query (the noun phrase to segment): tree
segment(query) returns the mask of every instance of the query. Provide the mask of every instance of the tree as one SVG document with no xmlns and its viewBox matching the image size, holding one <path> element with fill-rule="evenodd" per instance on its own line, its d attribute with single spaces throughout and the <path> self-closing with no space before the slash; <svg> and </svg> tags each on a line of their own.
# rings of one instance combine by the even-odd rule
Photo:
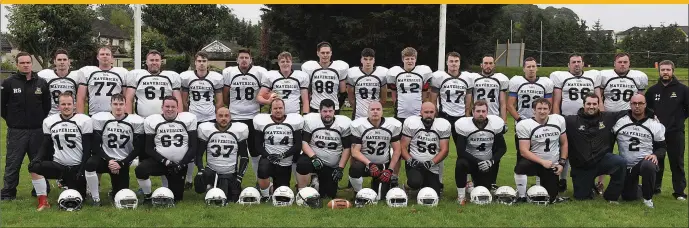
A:
<svg viewBox="0 0 689 228">
<path fill-rule="evenodd" d="M 87 64 L 91 64 L 91 61 L 95 55 L 95 45 L 91 28 L 91 23 L 95 18 L 95 12 L 91 9 L 89 5 L 14 5 L 6 8 L 10 13 L 8 17 L 8 29 L 10 33 L 14 35 L 14 42 L 20 50 L 26 51 L 32 54 L 43 68 L 48 68 L 52 53 L 58 48 L 64 48 L 70 51 L 70 57 L 74 60 L 72 64 L 76 67 Z"/>
<path fill-rule="evenodd" d="M 104 20 L 109 21 L 112 19 L 113 12 L 122 12 L 126 14 L 129 18 L 133 18 L 134 10 L 129 6 L 131 5 L 123 4 L 98 4 L 96 10 L 97 16 L 102 17 Z"/>
<path fill-rule="evenodd" d="M 289 46 L 294 47 L 295 55 L 304 59 L 316 59 L 316 43 L 328 40 L 333 46 L 333 54 L 334 58 L 353 63 L 359 62 L 361 49 L 369 47 L 376 51 L 377 64 L 388 66 L 401 63 L 400 50 L 409 46 L 416 48 L 419 54 L 417 63 L 433 66 L 437 65 L 438 33 L 438 22 L 439 10 L 438 5 L 267 5 L 261 20 L 269 30 L 269 40 L 275 40 L 273 34 L 284 34 L 289 40 Z M 477 60 L 484 50 L 478 49 L 488 33 L 488 23 L 502 5 L 448 5 L 447 14 L 447 50 L 461 52 L 464 62 Z M 270 57 L 273 59 L 277 51 L 271 49 Z"/>
<path fill-rule="evenodd" d="M 190 64 L 194 54 L 218 36 L 220 29 L 219 25 L 225 20 L 232 16 L 231 12 L 226 6 L 210 5 L 147 5 L 142 9 L 143 15 L 143 22 L 167 37 L 167 46 L 174 50 L 184 54 Z"/>
</svg>

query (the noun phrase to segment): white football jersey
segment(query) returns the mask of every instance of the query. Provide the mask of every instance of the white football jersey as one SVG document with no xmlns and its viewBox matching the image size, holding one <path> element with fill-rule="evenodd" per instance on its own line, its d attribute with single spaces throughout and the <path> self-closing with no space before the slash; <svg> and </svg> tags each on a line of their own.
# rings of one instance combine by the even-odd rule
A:
<svg viewBox="0 0 689 228">
<path fill-rule="evenodd" d="M 52 107 L 49 113 L 49 115 L 60 113 L 59 106 L 59 95 L 64 92 L 71 91 L 76 102 L 76 94 L 78 89 L 78 83 L 79 79 L 83 76 L 81 71 L 70 71 L 67 76 L 63 77 L 59 77 L 54 69 L 45 69 L 37 73 L 39 77 L 45 79 L 48 83 L 49 89 L 52 99 Z M 76 109 L 76 103 L 75 104 Z"/>
<path fill-rule="evenodd" d="M 539 98 L 551 98 L 553 91 L 553 83 L 548 77 L 539 77 L 533 82 L 528 81 L 524 76 L 513 76 L 509 82 L 509 96 L 516 97 L 517 99 L 517 104 L 516 109 L 521 119 L 527 119 L 533 117 L 533 109 L 532 105 L 535 100 Z"/>
<path fill-rule="evenodd" d="M 509 85 L 509 80 L 504 74 L 500 73 L 495 73 L 490 76 L 484 76 L 480 74 L 474 74 L 474 81 L 473 100 L 475 101 L 483 99 L 488 103 L 488 114 L 493 115 L 500 116 L 500 107 L 504 104 L 500 104 L 499 96 L 501 91 L 507 92 Z"/>
<path fill-rule="evenodd" d="M 301 89 L 308 89 L 309 82 L 308 79 L 308 75 L 302 71 L 297 70 L 293 71 L 291 75 L 283 76 L 281 72 L 276 70 L 271 70 L 263 77 L 261 86 L 267 88 L 278 95 L 278 97 L 285 102 L 285 114 L 300 113 L 301 107 Z"/>
<path fill-rule="evenodd" d="M 413 116 L 406 119 L 403 125 L 402 131 L 402 135 L 411 138 L 410 144 L 408 149 L 411 157 L 422 162 L 432 160 L 440 150 L 440 140 L 450 139 L 452 125 L 446 120 L 442 118 L 435 118 L 433 123 L 429 129 L 425 127 L 420 116 Z M 433 173 L 438 174 L 440 170 L 439 164 L 435 164 L 430 170 Z"/>
<path fill-rule="evenodd" d="M 322 100 L 327 99 L 334 101 L 336 110 L 339 110 L 340 105 L 338 97 L 340 81 L 346 80 L 349 66 L 345 61 L 335 60 L 326 68 L 322 68 L 317 61 L 308 61 L 301 65 L 302 71 L 309 75 L 309 91 L 311 96 L 310 99 L 310 107 L 314 109 L 318 109 Z"/>
<path fill-rule="evenodd" d="M 466 108 L 465 100 L 466 96 L 473 91 L 473 78 L 476 77 L 474 73 L 466 72 L 460 72 L 459 77 L 453 77 L 445 71 L 437 71 L 433 73 L 433 77 L 431 81 L 431 86 L 434 92 L 438 93 L 437 103 L 438 111 L 448 116 L 457 117 L 465 116 L 465 106 Z"/>
<path fill-rule="evenodd" d="M 665 141 L 665 127 L 657 120 L 649 118 L 642 122 L 633 122 L 630 116 L 627 115 L 618 120 L 611 130 L 615 133 L 620 154 L 626 159 L 628 169 L 639 163 L 646 156 L 653 154 L 653 143 Z"/>
<path fill-rule="evenodd" d="M 136 89 L 135 96 L 136 103 L 134 112 L 143 117 L 147 117 L 154 114 L 160 114 L 162 111 L 162 101 L 165 96 L 173 96 L 173 90 L 180 90 L 181 86 L 180 76 L 176 72 L 170 71 L 163 71 L 156 75 L 152 75 L 146 70 L 141 69 L 139 70 L 134 70 L 129 72 L 127 78 L 127 87 Z"/>
<path fill-rule="evenodd" d="M 102 141 L 101 148 L 107 156 L 119 161 L 125 159 L 130 153 L 134 151 L 134 142 L 135 135 L 144 135 L 144 119 L 136 114 L 125 114 L 126 116 L 121 120 L 116 120 L 115 116 L 113 116 L 111 112 L 100 112 L 92 116 L 94 131 L 100 131 L 102 134 Z M 144 148 L 135 148 L 138 149 L 145 153 Z M 95 147 L 99 145 L 92 145 Z"/>
<path fill-rule="evenodd" d="M 128 72 L 125 68 L 119 67 L 114 67 L 109 70 L 102 70 L 96 66 L 84 66 L 80 70 L 82 74 L 78 82 L 81 85 L 87 86 L 88 100 L 88 113 L 91 115 L 101 112 L 107 112 L 111 111 L 111 96 L 114 94 L 124 94 L 123 92 L 126 86 Z"/>
<path fill-rule="evenodd" d="M 308 143 L 315 154 L 324 161 L 327 166 L 334 168 L 338 167 L 341 156 L 344 149 L 342 143 L 342 139 L 350 136 L 351 134 L 350 129 L 351 121 L 348 117 L 341 115 L 335 115 L 335 119 L 332 125 L 328 127 L 326 127 L 321 118 L 320 113 L 310 113 L 304 116 L 304 125 L 303 132 L 311 135 L 311 139 Z"/>
<path fill-rule="evenodd" d="M 229 67 L 223 70 L 224 85 L 229 88 L 229 102 L 230 112 L 233 120 L 246 120 L 253 119 L 260 111 L 260 104 L 255 97 L 257 97 L 261 87 L 262 78 L 267 74 L 267 70 L 263 67 L 251 65 L 247 73 L 242 73 L 237 66 L 233 67 Z"/>
<path fill-rule="evenodd" d="M 648 85 L 648 78 L 646 74 L 637 70 L 630 70 L 626 76 L 620 76 L 613 70 L 613 69 L 600 71 L 600 77 L 599 77 L 601 88 L 603 92 L 605 111 L 615 112 L 629 109 L 630 105 L 629 103 L 633 95 L 643 92 Z"/>
<path fill-rule="evenodd" d="M 302 130 L 304 124 L 304 120 L 300 114 L 292 113 L 286 116 L 285 120 L 281 123 L 275 123 L 269 114 L 259 114 L 254 118 L 253 122 L 255 130 L 264 132 L 264 138 L 259 140 L 263 141 L 263 145 L 266 151 L 270 154 L 279 154 L 287 152 L 295 143 L 299 143 L 299 148 L 301 148 L 301 142 L 294 142 L 293 132 Z M 291 166 L 293 162 L 293 157 L 299 154 L 295 154 L 293 155 L 282 159 L 279 163 L 280 166 Z"/>
<path fill-rule="evenodd" d="M 53 161 L 65 166 L 71 166 L 80 165 L 82 162 L 82 157 L 84 152 L 82 143 L 83 141 L 82 134 L 91 134 L 93 131 L 93 127 L 91 118 L 83 114 L 75 114 L 69 119 L 63 119 L 61 114 L 54 114 L 44 119 L 42 127 L 44 134 L 50 135 L 53 141 L 53 148 L 54 150 Z M 87 151 L 86 153 L 91 153 L 91 151 Z"/>
<path fill-rule="evenodd" d="M 249 133 L 248 127 L 246 124 L 239 122 L 230 123 L 230 127 L 224 131 L 218 130 L 215 123 L 211 122 L 206 122 L 198 125 L 198 138 L 206 142 L 207 144 L 206 148 L 201 148 L 206 150 L 206 162 L 207 166 L 219 174 L 224 174 L 235 173 L 239 155 L 239 142 L 246 142 Z"/>
<path fill-rule="evenodd" d="M 194 72 L 196 71 L 186 71 L 180 74 L 181 82 L 181 88 L 183 91 L 188 92 L 189 109 L 188 111 L 196 116 L 199 122 L 207 122 L 205 121 L 215 120 L 215 99 L 222 99 L 222 97 L 215 97 L 215 93 L 222 93 L 222 91 L 224 84 L 222 75 L 213 71 L 209 71 L 207 75 L 201 78 Z"/>
<path fill-rule="evenodd" d="M 496 115 L 487 115 L 488 123 L 483 129 L 479 129 L 473 122 L 473 117 L 463 117 L 456 121 L 454 127 L 458 134 L 467 138 L 466 148 L 466 152 L 472 155 L 479 160 L 491 160 L 493 154 L 492 150 L 496 134 L 504 134 L 506 130 L 506 125 L 502 118 Z"/>
<path fill-rule="evenodd" d="M 197 138 L 190 138 L 189 131 L 197 131 L 197 120 L 195 116 L 188 112 L 183 112 L 178 114 L 174 120 L 168 121 L 160 114 L 154 114 L 145 118 L 144 123 L 145 135 L 154 135 L 154 150 L 170 161 L 178 163 L 184 158 L 189 149 L 189 140 L 197 140 Z"/>
<path fill-rule="evenodd" d="M 565 116 L 570 115 L 576 115 L 579 109 L 583 107 L 583 102 L 587 93 L 594 92 L 595 88 L 600 87 L 600 82 L 598 78 L 599 71 L 595 70 L 590 70 L 585 72 L 580 76 L 575 76 L 567 71 L 555 71 L 550 74 L 550 78 L 553 83 L 554 88 L 561 89 L 561 106 L 560 104 L 561 114 Z"/>
<path fill-rule="evenodd" d="M 530 140 L 530 150 L 541 159 L 548 160 L 554 162 L 558 162 L 560 155 L 560 136 L 566 132 L 566 126 L 564 117 L 558 114 L 552 114 L 548 116 L 547 124 L 541 125 L 532 118 L 521 121 L 516 125 L 516 133 L 519 140 Z"/>
<path fill-rule="evenodd" d="M 432 71 L 427 65 L 418 65 L 410 71 L 405 71 L 402 67 L 396 66 L 388 69 L 386 81 L 391 88 L 397 92 L 397 101 L 395 105 L 395 111 L 396 109 L 395 117 L 400 118 L 407 118 L 411 116 L 420 115 L 422 102 L 423 102 L 423 92 L 425 84 L 434 76 Z"/>
<path fill-rule="evenodd" d="M 367 74 L 362 71 L 360 67 L 353 67 L 348 70 L 347 77 L 347 84 L 353 87 L 355 99 L 355 104 L 350 104 L 354 109 L 352 113 L 353 119 L 357 119 L 363 117 L 368 117 L 368 108 L 371 102 L 376 101 L 380 101 L 380 92 L 383 87 L 387 85 L 386 80 L 386 76 L 388 69 L 380 66 L 376 66 L 371 74 Z"/>
<path fill-rule="evenodd" d="M 379 127 L 374 127 L 368 119 L 369 118 L 360 118 L 353 121 L 350 128 L 352 135 L 354 139 L 352 143 L 361 145 L 361 153 L 373 163 L 381 164 L 385 164 L 389 162 L 391 157 L 390 150 L 392 143 L 399 141 L 401 137 L 402 123 L 391 117 L 381 118 L 381 122 Z"/>
</svg>

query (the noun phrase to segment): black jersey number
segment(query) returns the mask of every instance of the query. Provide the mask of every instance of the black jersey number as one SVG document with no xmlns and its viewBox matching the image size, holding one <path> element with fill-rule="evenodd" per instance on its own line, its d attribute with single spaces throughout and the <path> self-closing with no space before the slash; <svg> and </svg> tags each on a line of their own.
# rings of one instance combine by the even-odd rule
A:
<svg viewBox="0 0 689 228">
<path fill-rule="evenodd" d="M 427 143 L 423 141 L 417 141 L 417 147 L 419 152 L 422 153 L 428 152 L 429 154 L 434 155 L 437 153 L 438 145 L 434 143 Z"/>
<path fill-rule="evenodd" d="M 113 82 L 94 82 L 94 85 L 98 87 L 94 95 L 97 96 L 101 96 L 102 94 L 101 92 L 104 87 L 107 86 L 109 87 L 108 92 L 105 93 L 105 96 L 112 96 L 114 88 L 117 86 L 117 83 Z"/>
<path fill-rule="evenodd" d="M 63 92 L 59 90 L 55 90 L 53 91 L 52 92 L 52 96 L 54 103 L 59 105 L 59 95 Z"/>
<path fill-rule="evenodd" d="M 490 89 L 487 93 L 485 88 L 480 88 L 478 89 L 477 90 L 477 100 L 484 99 L 482 98 L 487 97 L 491 103 L 496 101 L 496 90 L 494 89 Z"/>
<path fill-rule="evenodd" d="M 254 100 L 255 90 L 253 87 L 246 87 L 244 90 L 244 96 L 243 96 L 245 100 Z M 242 100 L 241 89 L 240 87 L 235 87 L 235 91 L 236 95 L 235 99 L 238 100 Z"/>
<path fill-rule="evenodd" d="M 534 96 L 533 98 L 527 94 L 523 94 L 525 95 L 522 95 L 522 103 L 521 108 L 532 108 L 532 101 L 534 101 L 540 98 L 540 96 Z"/>
<path fill-rule="evenodd" d="M 337 143 L 331 142 L 326 144 L 325 142 L 321 141 L 315 141 L 315 146 L 322 149 L 326 148 L 330 150 L 336 150 L 338 145 Z"/>
<path fill-rule="evenodd" d="M 163 147 L 169 147 L 173 145 L 176 147 L 180 147 L 184 144 L 183 143 L 184 138 L 182 134 L 176 134 L 172 136 L 170 135 L 165 135 L 161 136 L 161 143 Z M 174 139 L 174 144 L 173 142 Z"/>
<path fill-rule="evenodd" d="M 192 97 L 193 100 L 199 102 L 197 101 L 201 101 L 204 97 L 205 99 L 205 101 L 211 101 L 212 99 L 211 93 L 208 91 L 201 93 L 203 92 L 195 91 L 191 91 Z"/>
<path fill-rule="evenodd" d="M 288 136 L 284 136 L 282 140 L 280 140 L 279 144 L 284 145 L 289 145 L 289 138 Z M 274 140 L 274 136 L 269 136 L 268 138 L 268 142 L 269 140 L 271 145 L 276 145 Z"/>
<path fill-rule="evenodd" d="M 63 150 L 64 149 L 63 144 L 68 148 L 72 149 L 76 147 L 76 142 L 74 139 L 78 135 L 74 134 L 64 134 L 63 137 L 64 140 L 61 140 L 59 134 L 57 134 L 53 136 L 54 141 L 56 144 L 59 150 Z"/>
<path fill-rule="evenodd" d="M 628 147 L 628 151 L 639 151 L 639 147 L 637 146 L 641 143 L 638 137 L 633 137 L 629 139 L 630 141 L 630 143 Z"/>
<path fill-rule="evenodd" d="M 584 99 L 585 99 L 586 95 L 592 91 L 588 88 L 583 88 L 580 90 L 577 88 L 570 88 L 568 91 L 570 100 L 578 100 L 579 98 Z"/>
<path fill-rule="evenodd" d="M 387 149 L 388 148 L 387 143 L 383 142 L 380 142 L 376 143 L 375 141 L 367 141 L 366 144 L 367 149 L 369 154 L 371 155 L 375 154 L 381 156 L 385 154 L 385 149 Z M 377 147 L 376 146 L 377 143 Z"/>
<path fill-rule="evenodd" d="M 625 102 L 629 102 L 634 94 L 634 91 L 632 90 L 625 90 L 623 91 L 619 89 L 611 89 L 612 95 L 610 99 L 613 101 L 619 101 L 620 99 L 624 101 Z"/>
<path fill-rule="evenodd" d="M 125 148 L 125 147 L 131 138 L 129 135 L 119 135 L 119 140 L 118 139 L 118 135 L 116 134 L 108 134 L 107 136 L 108 138 L 108 140 L 107 144 L 109 148 Z M 121 144 L 119 146 L 117 142 L 120 140 L 124 140 L 125 141 Z"/>
<path fill-rule="evenodd" d="M 224 146 L 216 145 L 211 145 L 210 148 L 209 153 L 214 157 L 218 157 L 222 155 L 224 158 L 228 158 L 230 155 L 230 154 L 234 149 L 234 145 L 222 145 Z"/>
<path fill-rule="evenodd" d="M 321 80 L 319 80 L 314 82 L 314 88 L 317 93 L 322 93 L 324 92 L 329 93 L 333 93 L 335 89 L 335 83 L 331 81 L 326 81 L 325 83 Z"/>
<path fill-rule="evenodd" d="M 358 89 L 361 99 L 368 99 L 369 97 L 369 93 L 367 88 L 363 87 Z M 378 93 L 377 88 L 371 88 L 371 99 L 376 100 L 377 100 L 376 94 Z"/>
<path fill-rule="evenodd" d="M 163 100 L 165 96 L 165 87 L 159 87 L 157 90 L 155 87 L 151 86 L 144 88 L 145 98 L 149 100 L 157 99 L 155 98 L 157 97 L 161 100 Z M 159 89 L 160 93 L 160 96 L 158 97 L 156 93 Z"/>
<path fill-rule="evenodd" d="M 451 102 L 456 103 L 460 103 L 460 99 L 463 97 L 465 92 L 460 90 L 455 90 L 455 94 L 457 97 L 453 102 L 451 99 L 451 92 L 450 90 L 446 90 L 445 92 L 446 98 L 446 102 L 451 103 Z"/>
</svg>

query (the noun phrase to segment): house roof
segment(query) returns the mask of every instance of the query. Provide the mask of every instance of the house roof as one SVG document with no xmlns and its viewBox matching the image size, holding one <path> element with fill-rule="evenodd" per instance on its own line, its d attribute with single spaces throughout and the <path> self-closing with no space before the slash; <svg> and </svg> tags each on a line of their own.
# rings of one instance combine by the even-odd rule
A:
<svg viewBox="0 0 689 228">
<path fill-rule="evenodd" d="M 12 44 L 7 37 L 3 35 L 4 36 L 0 36 L 0 45 L 1 47 L 0 52 L 4 52 L 3 53 L 7 52 L 11 52 L 12 48 L 13 50 L 13 46 Z"/>
<path fill-rule="evenodd" d="M 96 19 L 91 22 L 92 30 L 96 35 L 97 36 L 106 38 L 110 38 L 125 39 L 129 38 L 127 34 L 123 30 L 107 21 Z"/>
<path fill-rule="evenodd" d="M 636 27 L 636 26 L 623 31 L 616 34 L 619 35 L 628 35 L 637 30 L 646 30 L 649 28 L 647 27 L 642 27 L 644 28 Z M 689 26 L 677 26 L 679 30 L 680 28 L 685 34 L 689 35 Z M 652 27 L 652 29 L 659 28 L 657 27 Z"/>
<path fill-rule="evenodd" d="M 222 40 L 214 40 L 214 41 L 208 44 L 201 49 L 204 50 L 208 52 L 228 52 L 235 53 L 238 49 L 243 48 L 235 42 L 233 42 Z"/>
</svg>

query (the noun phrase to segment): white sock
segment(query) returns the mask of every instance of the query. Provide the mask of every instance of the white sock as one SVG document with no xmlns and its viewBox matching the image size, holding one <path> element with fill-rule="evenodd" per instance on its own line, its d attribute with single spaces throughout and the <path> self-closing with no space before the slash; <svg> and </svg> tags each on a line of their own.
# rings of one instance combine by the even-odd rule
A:
<svg viewBox="0 0 689 228">
<path fill-rule="evenodd" d="M 526 175 L 522 175 L 514 174 L 514 177 L 517 188 L 518 197 L 526 197 L 526 193 L 527 177 Z"/>
<path fill-rule="evenodd" d="M 536 176 L 536 185 L 540 185 L 539 186 L 541 185 L 541 181 L 540 177 Z"/>
<path fill-rule="evenodd" d="M 358 192 L 359 191 L 363 188 L 363 179 L 362 177 L 358 178 L 355 178 L 349 177 L 349 181 L 350 181 L 354 190 L 354 191 Z"/>
<path fill-rule="evenodd" d="M 270 195 L 270 187 L 269 187 L 265 189 L 260 189 L 260 193 L 262 197 L 269 197 Z"/>
<path fill-rule="evenodd" d="M 252 168 L 256 177 L 258 176 L 258 166 L 260 158 L 260 156 L 255 156 L 257 157 L 251 157 Z"/>
<path fill-rule="evenodd" d="M 159 177 L 161 178 L 161 180 L 162 186 L 168 188 L 168 180 L 166 176 L 164 175 Z"/>
<path fill-rule="evenodd" d="M 187 170 L 186 177 L 185 181 L 188 183 L 192 183 L 193 181 L 193 176 L 195 169 L 195 164 L 192 162 L 188 164 L 188 168 Z"/>
<path fill-rule="evenodd" d="M 151 194 L 152 192 L 152 186 L 150 178 L 148 179 L 137 179 L 137 181 L 144 194 Z"/>
<path fill-rule="evenodd" d="M 457 188 L 458 195 L 458 199 L 460 200 L 465 199 L 466 192 L 465 188 Z"/>
<path fill-rule="evenodd" d="M 32 180 L 32 183 L 36 192 L 36 195 L 40 196 L 43 195 L 47 195 L 47 186 L 45 178 L 43 178 L 36 180 Z"/>
<path fill-rule="evenodd" d="M 85 172 L 85 178 L 88 189 L 91 194 L 92 198 L 95 202 L 100 200 L 99 195 L 99 182 L 98 177 L 96 172 L 87 172 L 89 171 Z"/>
</svg>

